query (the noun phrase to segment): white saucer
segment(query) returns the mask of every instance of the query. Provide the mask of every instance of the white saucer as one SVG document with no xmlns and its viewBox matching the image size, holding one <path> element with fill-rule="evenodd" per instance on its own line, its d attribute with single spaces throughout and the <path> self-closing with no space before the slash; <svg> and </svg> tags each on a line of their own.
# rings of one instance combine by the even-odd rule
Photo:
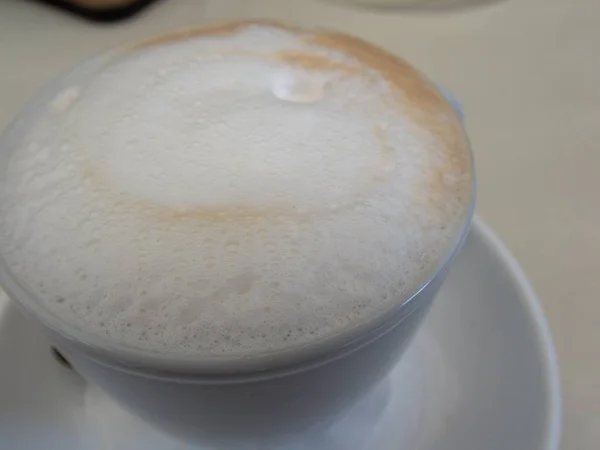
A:
<svg viewBox="0 0 600 450">
<path fill-rule="evenodd" d="M 422 329 L 389 379 L 358 406 L 327 435 L 313 437 L 310 442 L 289 446 L 289 450 L 302 448 L 341 450 L 558 450 L 560 430 L 560 398 L 558 368 L 547 325 L 535 295 L 518 265 L 500 241 L 480 220 L 476 220 L 467 242 Z M 0 448 L 14 450 L 187 450 L 193 449 L 164 435 L 123 411 L 96 389 L 88 386 L 74 373 L 55 361 L 43 336 L 1 295 L 0 304 Z"/>
</svg>

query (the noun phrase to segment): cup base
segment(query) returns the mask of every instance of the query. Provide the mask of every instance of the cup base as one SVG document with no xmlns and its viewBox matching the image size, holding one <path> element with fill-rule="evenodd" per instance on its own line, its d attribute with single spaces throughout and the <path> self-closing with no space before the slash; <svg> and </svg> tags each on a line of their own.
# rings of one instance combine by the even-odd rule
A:
<svg viewBox="0 0 600 450">
<path fill-rule="evenodd" d="M 439 427 L 439 419 L 450 413 L 455 404 L 456 390 L 453 379 L 446 369 L 447 365 L 437 343 L 422 331 L 390 375 L 337 422 L 325 430 L 307 434 L 292 442 L 272 448 L 262 443 L 245 443 L 243 450 L 367 450 L 375 448 L 390 448 L 389 435 L 401 440 L 402 448 L 411 448 L 412 443 L 421 442 L 425 435 Z M 159 431 L 123 409 L 97 387 L 89 385 L 84 396 L 85 421 L 92 426 L 90 432 L 95 435 L 94 440 L 100 444 L 98 449 L 115 450 L 143 448 L 149 450 L 215 450 L 210 447 L 196 446 L 180 442 L 174 438 Z M 422 433 L 424 427 L 428 433 Z"/>
</svg>

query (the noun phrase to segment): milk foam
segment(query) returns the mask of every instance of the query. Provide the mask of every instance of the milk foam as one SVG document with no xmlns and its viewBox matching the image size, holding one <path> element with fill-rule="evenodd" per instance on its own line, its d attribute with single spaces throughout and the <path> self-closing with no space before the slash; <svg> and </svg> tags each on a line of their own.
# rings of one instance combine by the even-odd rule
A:
<svg viewBox="0 0 600 450">
<path fill-rule="evenodd" d="M 455 242 L 470 202 L 471 171 L 467 148 L 456 118 L 437 92 L 409 68 L 400 64 L 393 73 L 387 56 L 373 48 L 366 53 L 342 39 L 336 48 L 334 35 L 319 36 L 269 25 L 233 27 L 230 32 L 195 36 L 145 45 L 112 58 L 93 76 L 57 94 L 14 147 L 0 184 L 0 251 L 16 275 L 31 287 L 45 307 L 73 326 L 124 345 L 153 351 L 186 354 L 253 354 L 289 348 L 332 335 L 370 319 L 391 308 L 422 284 Z"/>
</svg>

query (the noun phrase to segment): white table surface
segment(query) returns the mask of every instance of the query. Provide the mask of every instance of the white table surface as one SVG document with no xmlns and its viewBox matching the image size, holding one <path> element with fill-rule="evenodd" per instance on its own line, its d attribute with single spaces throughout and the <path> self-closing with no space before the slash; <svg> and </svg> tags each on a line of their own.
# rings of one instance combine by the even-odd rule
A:
<svg viewBox="0 0 600 450">
<path fill-rule="evenodd" d="M 535 286 L 551 324 L 561 364 L 564 393 L 564 450 L 600 449 L 600 279 L 600 49 L 600 2 L 596 0 L 509 0 L 484 7 L 440 15 L 365 12 L 308 0 L 164 0 L 135 20 L 116 25 L 92 25 L 26 0 L 1 0 L 0 5 L 0 125 L 1 129 L 44 82 L 84 57 L 126 40 L 135 40 L 161 31 L 214 19 L 260 16 L 290 19 L 300 23 L 325 25 L 358 34 L 404 56 L 432 77 L 452 89 L 464 103 L 479 174 L 479 196 L 478 211 L 509 245 Z"/>
</svg>

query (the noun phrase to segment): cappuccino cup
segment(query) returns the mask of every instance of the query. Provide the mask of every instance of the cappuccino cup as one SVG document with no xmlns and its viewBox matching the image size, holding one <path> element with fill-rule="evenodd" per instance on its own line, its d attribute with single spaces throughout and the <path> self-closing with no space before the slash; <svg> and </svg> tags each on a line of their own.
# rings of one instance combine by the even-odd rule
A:
<svg viewBox="0 0 600 450">
<path fill-rule="evenodd" d="M 258 20 L 221 24 L 169 34 L 95 56 L 48 85 L 4 133 L 0 141 L 0 282 L 11 299 L 46 332 L 49 340 L 83 377 L 141 418 L 183 440 L 225 448 L 266 447 L 301 438 L 304 434 L 330 426 L 387 376 L 418 329 L 467 234 L 476 200 L 473 164 L 466 136 L 456 111 L 436 86 L 403 60 L 357 38 L 339 33 Z"/>
</svg>

